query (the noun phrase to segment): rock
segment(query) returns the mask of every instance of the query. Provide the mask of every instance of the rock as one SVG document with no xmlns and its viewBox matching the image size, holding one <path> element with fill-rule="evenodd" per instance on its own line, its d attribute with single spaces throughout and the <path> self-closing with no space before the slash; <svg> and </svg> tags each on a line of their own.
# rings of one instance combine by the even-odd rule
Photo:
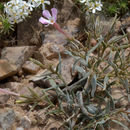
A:
<svg viewBox="0 0 130 130">
<path fill-rule="evenodd" d="M 74 60 L 71 56 L 70 58 L 63 59 L 62 64 L 61 70 L 61 74 L 63 78 L 66 83 L 67 84 L 68 84 L 73 80 L 72 73 L 71 74 L 72 70 L 71 72 L 72 66 L 74 64 Z"/>
<path fill-rule="evenodd" d="M 79 29 L 80 22 L 80 18 L 76 18 L 72 20 L 68 20 L 68 22 L 67 22 L 65 27 L 64 27 L 66 32 L 70 34 L 71 35 L 75 36 L 79 30 L 78 27 Z"/>
<path fill-rule="evenodd" d="M 0 80 L 2 80 L 8 77 L 15 75 L 17 72 L 17 67 L 15 65 L 11 64 L 6 60 L 0 60 Z"/>
<path fill-rule="evenodd" d="M 130 28 L 129 26 L 126 30 L 127 33 L 130 34 Z"/>
<path fill-rule="evenodd" d="M 43 129 L 44 130 L 57 130 L 61 128 L 59 127 L 61 127 L 63 123 L 62 120 L 59 120 L 55 118 L 49 118 L 49 119 L 46 125 Z"/>
<path fill-rule="evenodd" d="M 118 30 L 119 31 L 122 24 L 121 25 L 121 21 L 117 20 L 119 21 L 116 21 L 115 28 L 115 30 L 118 34 Z"/>
<path fill-rule="evenodd" d="M 126 30 L 126 31 L 128 35 L 129 43 L 130 41 L 130 28 L 129 26 Z"/>
<path fill-rule="evenodd" d="M 49 72 L 45 69 L 46 70 L 39 71 L 37 75 L 30 77 L 29 81 L 31 81 L 35 83 L 37 85 L 43 88 L 46 87 L 46 83 L 45 82 L 46 76 L 42 76 L 46 73 L 47 73 Z"/>
<path fill-rule="evenodd" d="M 23 130 L 25 129 L 21 127 L 17 127 L 16 130 Z"/>
<path fill-rule="evenodd" d="M 44 123 L 44 126 L 47 122 L 47 118 L 45 109 L 41 109 L 43 110 L 39 110 L 35 115 L 35 117 L 37 121 L 37 123 L 41 125 L 42 124 L 43 125 Z"/>
<path fill-rule="evenodd" d="M 40 53 L 46 57 L 46 58 L 50 60 L 54 58 L 58 58 L 60 52 L 61 56 L 65 56 L 66 54 L 65 53 L 65 49 L 63 45 L 57 44 L 56 44 L 52 42 L 53 43 L 47 43 L 41 46 L 40 50 L 39 48 Z"/>
<path fill-rule="evenodd" d="M 1 54 L 1 58 L 4 59 L 8 60 L 9 62 L 15 64 L 19 69 L 30 56 L 31 58 L 31 54 L 32 56 L 34 49 L 35 51 L 35 47 L 31 46 L 22 46 L 20 47 L 6 47 L 2 50 Z"/>
<path fill-rule="evenodd" d="M 50 30 L 52 31 L 48 31 L 45 36 L 44 43 L 52 43 L 57 45 L 58 47 L 59 43 L 61 45 L 67 44 L 67 42 L 68 42 L 66 37 L 58 31 L 56 30 Z M 78 27 L 80 24 L 79 25 L 80 19 L 78 18 L 76 18 L 72 20 L 69 20 L 63 28 L 61 27 L 63 31 L 64 31 L 70 36 L 75 36 L 75 35 L 78 31 L 79 30 Z"/>
<path fill-rule="evenodd" d="M 97 41 L 93 38 L 91 39 L 90 40 L 90 45 L 92 45 L 94 47 L 97 43 Z"/>
<path fill-rule="evenodd" d="M 67 20 L 73 19 L 80 16 L 80 12 L 78 8 L 77 8 L 72 0 L 64 0 L 62 3 L 62 9 L 60 10 L 58 20 L 59 20 L 58 24 L 60 22 L 61 23 L 65 23 L 69 21 Z"/>
<path fill-rule="evenodd" d="M 10 95 L 4 94 L 0 94 L 0 104 L 6 104 L 10 97 Z"/>
<path fill-rule="evenodd" d="M 20 123 L 20 127 L 21 126 L 26 129 L 29 129 L 31 127 L 31 123 L 30 119 L 26 116 L 25 116 L 21 119 Z"/>
<path fill-rule="evenodd" d="M 24 65 L 22 67 L 24 71 L 29 73 L 32 74 L 36 74 L 40 68 L 39 66 L 35 64 L 31 61 L 26 61 Z"/>
<path fill-rule="evenodd" d="M 2 85 L 3 88 L 8 88 L 12 91 L 17 93 L 18 91 L 19 93 L 19 90 L 22 86 L 22 84 L 18 82 L 8 82 Z"/>
<path fill-rule="evenodd" d="M 34 88 L 34 84 L 32 83 L 23 83 L 21 88 L 19 90 L 19 94 L 22 95 L 30 95 L 30 91 L 29 88 L 33 90 Z"/>
<path fill-rule="evenodd" d="M 1 112 L 3 113 L 0 113 L 0 127 L 4 128 L 2 129 L 5 130 L 10 130 L 13 125 L 13 124 L 15 121 L 15 115 L 14 110 L 11 109 L 7 111 L 2 112 L 4 111 Z"/>
<path fill-rule="evenodd" d="M 121 89 L 121 88 L 118 87 L 118 88 L 114 86 L 113 87 L 111 91 L 112 93 L 111 94 L 114 100 L 118 100 L 121 99 L 119 102 L 117 102 L 117 104 L 115 104 L 119 106 L 122 107 L 122 106 L 127 106 L 128 105 L 127 93 L 125 92 L 126 91 Z M 121 99 L 122 98 L 122 99 Z"/>
<path fill-rule="evenodd" d="M 61 67 L 61 74 L 63 78 L 67 85 L 68 84 L 73 80 L 72 72 L 71 74 L 72 70 L 71 72 L 72 66 L 74 62 L 73 58 L 66 58 L 64 59 L 63 59 Z M 44 88 L 47 87 L 51 87 L 51 85 L 50 80 L 47 79 L 46 74 L 50 72 L 48 70 L 44 70 L 42 71 L 38 74 L 30 78 L 30 82 L 31 81 L 33 82 L 39 86 L 44 87 Z M 61 80 L 57 79 L 54 81 L 58 84 L 62 83 Z M 55 75 L 52 75 L 53 78 L 55 78 Z"/>
<path fill-rule="evenodd" d="M 67 44 L 68 41 L 67 41 L 65 36 L 58 31 L 56 30 L 50 30 L 52 31 L 48 31 L 45 36 L 44 42 L 45 44 L 48 43 L 52 43 L 57 45 L 60 44 L 60 45 Z"/>
</svg>

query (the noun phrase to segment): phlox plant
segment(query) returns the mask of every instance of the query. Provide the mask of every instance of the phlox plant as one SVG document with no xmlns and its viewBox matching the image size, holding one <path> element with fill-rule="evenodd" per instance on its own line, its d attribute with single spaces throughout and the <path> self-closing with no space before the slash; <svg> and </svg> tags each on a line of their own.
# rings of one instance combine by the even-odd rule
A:
<svg viewBox="0 0 130 130">
<path fill-rule="evenodd" d="M 99 17 L 92 23 L 93 25 L 92 30 L 88 30 L 85 32 L 87 36 L 87 44 L 83 44 L 79 41 L 70 36 L 63 30 L 60 27 L 56 22 L 57 18 L 57 9 L 52 7 L 51 13 L 47 10 L 43 10 L 43 16 L 38 21 L 46 26 L 52 25 L 69 40 L 68 46 L 66 52 L 68 55 L 74 59 L 74 63 L 72 69 L 72 73 L 77 72 L 78 76 L 78 80 L 71 84 L 67 84 L 62 76 L 62 68 L 61 70 L 62 63 L 60 53 L 59 56 L 59 63 L 55 68 L 50 64 L 46 62 L 43 64 L 35 59 L 31 59 L 34 63 L 38 65 L 42 68 L 48 70 L 49 72 L 41 75 L 41 78 L 46 79 L 49 83 L 49 87 L 43 89 L 43 94 L 45 98 L 43 100 L 31 90 L 32 95 L 28 97 L 24 96 L 25 101 L 18 101 L 18 103 L 38 104 L 46 99 L 47 101 L 46 103 L 47 107 L 45 108 L 48 114 L 60 116 L 63 122 L 62 127 L 68 129 L 75 129 L 79 130 L 94 129 L 92 130 L 101 129 L 106 129 L 111 127 L 111 121 L 123 127 L 127 130 L 130 129 L 120 121 L 117 117 L 121 117 L 129 120 L 128 117 L 129 112 L 124 109 L 125 105 L 119 107 L 116 105 L 122 101 L 120 100 L 125 98 L 124 96 L 119 99 L 114 99 L 111 93 L 113 87 L 123 86 L 126 90 L 128 100 L 130 101 L 129 96 L 130 89 L 129 87 L 130 71 L 129 73 L 130 51 L 125 57 L 125 53 L 130 46 L 127 38 L 125 34 L 124 35 L 114 36 L 115 33 L 114 28 L 117 18 L 116 16 L 112 22 L 108 31 L 104 36 L 102 29 L 101 23 Z M 92 46 L 90 40 L 93 36 L 97 42 L 94 46 Z M 55 93 L 54 97 L 48 94 L 50 90 L 54 91 Z M 126 43 L 122 43 L 123 38 L 127 39 Z M 61 81 L 60 83 L 57 83 L 57 79 Z M 52 101 L 57 98 L 56 102 Z"/>
</svg>

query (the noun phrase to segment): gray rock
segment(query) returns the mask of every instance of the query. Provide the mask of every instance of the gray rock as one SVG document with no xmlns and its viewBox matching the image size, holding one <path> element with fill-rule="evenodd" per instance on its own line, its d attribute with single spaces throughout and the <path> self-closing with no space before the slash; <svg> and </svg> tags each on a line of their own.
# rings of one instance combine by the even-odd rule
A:
<svg viewBox="0 0 130 130">
<path fill-rule="evenodd" d="M 21 127 L 17 127 L 16 130 L 23 130 L 25 129 Z"/>
<path fill-rule="evenodd" d="M 21 119 L 20 123 L 20 127 L 21 126 L 26 129 L 29 129 L 31 127 L 31 123 L 30 119 L 26 116 L 25 116 Z"/>
<path fill-rule="evenodd" d="M 19 47 L 6 47 L 2 50 L 1 54 L 1 58 L 4 59 L 5 59 L 9 62 L 14 64 L 18 67 L 16 68 L 20 68 L 28 58 L 32 56 L 33 52 L 35 49 L 35 47 L 31 46 L 23 46 Z"/>
<path fill-rule="evenodd" d="M 0 125 L 3 129 L 4 130 L 9 130 L 12 126 L 15 121 L 15 115 L 14 110 L 10 109 L 12 110 L 9 110 L 0 114 Z"/>
<path fill-rule="evenodd" d="M 1 94 L 3 95 L 1 95 L 0 93 L 0 104 L 6 104 L 10 97 L 10 95 Z"/>
</svg>

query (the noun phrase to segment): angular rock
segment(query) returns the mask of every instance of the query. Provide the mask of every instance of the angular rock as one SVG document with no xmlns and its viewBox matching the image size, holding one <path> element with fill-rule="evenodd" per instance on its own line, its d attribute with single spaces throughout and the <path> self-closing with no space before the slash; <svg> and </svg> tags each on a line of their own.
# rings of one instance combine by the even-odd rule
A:
<svg viewBox="0 0 130 130">
<path fill-rule="evenodd" d="M 8 77 L 15 75 L 17 72 L 17 67 L 16 66 L 11 64 L 6 60 L 0 60 L 0 80 L 2 80 Z"/>
<path fill-rule="evenodd" d="M 130 36 L 130 28 L 129 26 L 126 30 L 126 31 Z"/>
<path fill-rule="evenodd" d="M 118 87 L 118 88 L 113 86 L 113 87 L 111 91 L 112 93 L 111 94 L 114 100 L 118 100 L 118 99 L 121 99 L 116 105 L 118 105 L 122 107 L 122 106 L 127 106 L 128 105 L 127 93 L 125 92 L 125 90 L 122 90 L 121 88 Z M 122 98 L 122 99 L 121 98 Z"/>
<path fill-rule="evenodd" d="M 31 54 L 32 56 L 34 49 L 35 51 L 35 47 L 31 46 L 21 46 L 19 47 L 6 47 L 2 50 L 1 54 L 1 58 L 4 59 L 8 60 L 9 62 L 15 64 L 19 69 L 30 56 L 31 58 Z"/>
<path fill-rule="evenodd" d="M 24 65 L 22 67 L 24 71 L 29 73 L 32 74 L 36 74 L 40 68 L 39 66 L 35 64 L 31 61 L 26 61 Z"/>
<path fill-rule="evenodd" d="M 30 95 L 29 87 L 31 89 L 34 89 L 34 84 L 32 83 L 23 83 L 21 88 L 19 90 L 19 94 L 22 95 Z"/>
<path fill-rule="evenodd" d="M 68 42 L 66 37 L 58 31 L 56 30 L 51 30 L 50 32 L 49 30 L 45 36 L 44 43 L 52 43 L 57 45 L 60 44 L 60 45 L 67 44 L 67 42 Z M 79 26 L 78 28 L 80 21 L 80 19 L 78 18 L 74 18 L 76 19 L 70 20 L 65 24 L 67 25 L 62 28 L 63 27 L 61 27 L 63 31 L 64 31 L 70 36 L 76 36 L 74 35 L 78 32 L 79 28 L 78 30 Z"/>
<path fill-rule="evenodd" d="M 58 31 L 56 30 L 51 30 L 50 32 L 49 30 L 45 36 L 44 43 L 52 43 L 58 45 L 56 44 L 61 44 L 62 45 L 67 43 L 69 41 L 67 41 L 65 36 Z"/>
<path fill-rule="evenodd" d="M 62 64 L 61 70 L 61 74 L 65 82 L 68 84 L 73 80 L 72 73 L 71 74 L 72 70 L 71 72 L 72 68 L 72 67 L 74 63 L 74 59 L 71 57 L 69 58 L 63 59 Z"/>
<path fill-rule="evenodd" d="M 35 115 L 36 121 L 37 119 L 38 124 L 46 124 L 47 122 L 46 112 L 45 109 L 41 109 L 43 110 L 39 110 Z"/>
<path fill-rule="evenodd" d="M 119 31 L 122 24 L 121 25 L 121 21 L 117 20 L 119 21 L 116 21 L 115 28 L 115 30 L 118 34 L 118 30 Z"/>
<path fill-rule="evenodd" d="M 72 73 L 71 69 L 72 71 L 72 66 L 74 62 L 73 58 L 66 58 L 64 59 L 63 59 L 61 67 L 61 74 L 63 78 L 67 85 L 68 84 L 73 80 L 73 77 L 71 71 Z M 32 81 L 36 84 L 42 87 L 51 87 L 50 79 L 49 81 L 46 77 L 46 74 L 50 72 L 47 70 L 43 70 L 43 71 L 36 75 L 30 78 L 30 81 Z M 54 81 L 58 84 L 62 83 L 61 82 L 61 80 L 57 79 Z M 53 76 L 54 79 L 55 77 L 55 75 L 51 75 Z"/>
<path fill-rule="evenodd" d="M 44 80 L 45 76 L 41 76 L 48 72 L 46 69 L 44 70 L 43 70 L 39 72 L 38 73 L 37 75 L 30 77 L 30 79 L 29 80 L 33 82 L 37 85 L 44 88 L 45 86 L 46 88 L 45 82 L 45 78 Z"/>
<path fill-rule="evenodd" d="M 78 8 L 77 8 L 72 0 L 64 0 L 62 3 L 62 8 L 59 14 L 58 20 L 62 23 L 65 23 L 69 21 L 67 20 L 73 19 L 80 16 L 80 12 Z"/>
<path fill-rule="evenodd" d="M 31 127 L 31 123 L 30 119 L 26 116 L 25 116 L 21 119 L 20 123 L 20 127 L 21 126 L 26 129 L 29 129 Z"/>
<path fill-rule="evenodd" d="M 126 30 L 126 31 L 128 35 L 129 43 L 130 41 L 130 28 L 129 26 Z"/>
<path fill-rule="evenodd" d="M 72 20 L 68 20 L 68 22 L 67 22 L 65 27 L 64 27 L 66 32 L 70 34 L 71 35 L 75 36 L 75 34 L 79 31 L 80 19 L 81 18 L 76 18 Z"/>
<path fill-rule="evenodd" d="M 22 83 L 16 82 L 8 82 L 4 84 L 3 83 L 2 88 L 9 88 L 11 92 L 12 91 L 18 93 L 20 88 L 22 87 Z"/>
<path fill-rule="evenodd" d="M 58 58 L 59 54 L 60 53 L 62 57 L 66 56 L 65 51 L 65 49 L 63 45 L 61 44 L 56 44 L 52 42 L 53 43 L 47 43 L 42 46 L 39 50 L 41 54 L 45 56 L 48 60 L 50 60 L 54 58 Z"/>
<path fill-rule="evenodd" d="M 0 104 L 6 104 L 10 97 L 10 95 L 0 94 Z"/>
<path fill-rule="evenodd" d="M 44 130 L 56 130 L 60 129 L 61 125 L 62 127 L 63 121 L 61 120 L 59 120 L 55 118 L 49 118 L 49 119 L 46 125 L 43 129 Z"/>
<path fill-rule="evenodd" d="M 15 121 L 15 115 L 14 110 L 11 109 L 7 111 L 2 112 L 4 111 L 1 112 L 3 113 L 0 113 L 0 127 L 4 129 L 2 130 L 10 130 L 12 126 Z"/>
<path fill-rule="evenodd" d="M 16 130 L 24 130 L 24 128 L 22 127 L 17 127 Z"/>
</svg>

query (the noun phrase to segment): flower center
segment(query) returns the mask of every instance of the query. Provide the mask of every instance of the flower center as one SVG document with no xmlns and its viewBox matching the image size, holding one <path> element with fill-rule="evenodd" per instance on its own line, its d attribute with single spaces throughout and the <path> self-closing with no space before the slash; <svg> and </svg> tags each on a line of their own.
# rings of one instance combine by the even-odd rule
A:
<svg viewBox="0 0 130 130">
<path fill-rule="evenodd" d="M 44 3 L 44 0 L 41 0 L 41 3 Z"/>
<path fill-rule="evenodd" d="M 52 19 L 49 21 L 52 23 L 54 23 L 54 20 Z"/>
<path fill-rule="evenodd" d="M 101 5 L 99 3 L 95 5 L 95 7 L 99 7 Z"/>
<path fill-rule="evenodd" d="M 2 26 L 2 22 L 0 22 L 0 29 Z"/>
</svg>

